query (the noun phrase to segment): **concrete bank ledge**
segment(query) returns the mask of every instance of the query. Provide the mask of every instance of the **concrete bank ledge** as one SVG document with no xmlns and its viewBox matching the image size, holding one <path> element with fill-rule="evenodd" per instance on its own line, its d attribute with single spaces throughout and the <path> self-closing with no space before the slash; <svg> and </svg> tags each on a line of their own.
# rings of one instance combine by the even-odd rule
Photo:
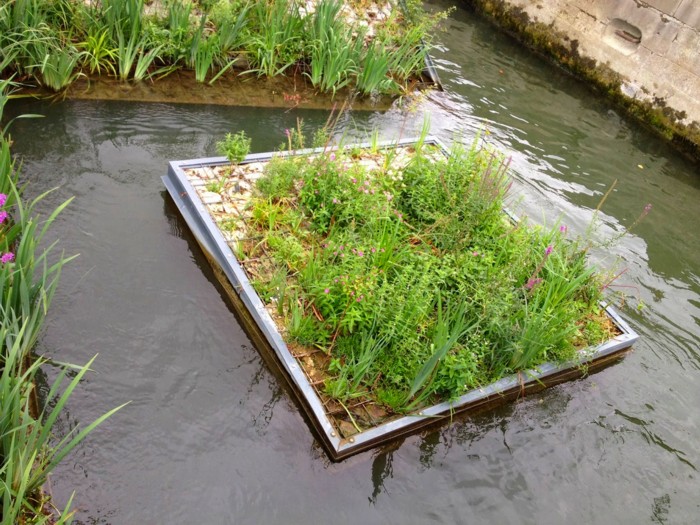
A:
<svg viewBox="0 0 700 525">
<path fill-rule="evenodd" d="M 534 49 L 552 58 L 578 76 L 591 82 L 627 111 L 664 136 L 696 160 L 700 160 L 700 0 L 466 0 L 467 4 L 491 18 L 496 23 Z"/>
</svg>

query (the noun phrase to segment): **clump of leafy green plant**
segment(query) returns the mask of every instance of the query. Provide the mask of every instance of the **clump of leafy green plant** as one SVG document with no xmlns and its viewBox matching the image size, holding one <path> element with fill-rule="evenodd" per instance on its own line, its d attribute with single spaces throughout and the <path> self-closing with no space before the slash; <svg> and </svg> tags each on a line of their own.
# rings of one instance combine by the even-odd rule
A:
<svg viewBox="0 0 700 525">
<path fill-rule="evenodd" d="M 390 147 L 346 148 L 273 158 L 257 183 L 247 235 L 252 241 L 240 245 L 254 280 L 266 301 L 274 303 L 289 342 L 322 350 L 327 356 L 324 394 L 342 404 L 360 398 L 379 403 L 392 412 L 408 412 L 439 400 L 453 399 L 469 390 L 547 361 L 563 362 L 575 357 L 579 349 L 598 344 L 615 332 L 599 305 L 607 283 L 586 260 L 590 242 L 572 238 L 561 223 L 548 228 L 513 219 L 503 210 L 509 196 L 508 160 L 476 141 L 470 148 L 455 144 L 448 154 L 424 141 L 427 130 L 413 147 Z M 290 152 L 298 141 L 288 134 Z"/>
<path fill-rule="evenodd" d="M 224 156 L 232 163 L 240 163 L 249 154 L 251 143 L 251 139 L 246 135 L 244 131 L 235 134 L 227 133 L 224 139 L 216 143 L 217 151 Z"/>
</svg>

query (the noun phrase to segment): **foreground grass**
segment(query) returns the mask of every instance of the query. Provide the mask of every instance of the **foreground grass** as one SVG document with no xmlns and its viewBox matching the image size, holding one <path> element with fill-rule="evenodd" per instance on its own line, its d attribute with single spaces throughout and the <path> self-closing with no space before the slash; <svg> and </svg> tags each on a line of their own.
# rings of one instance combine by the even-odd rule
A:
<svg viewBox="0 0 700 525">
<path fill-rule="evenodd" d="M 351 86 L 362 94 L 396 94 L 407 88 L 408 83 L 421 75 L 430 39 L 430 31 L 443 15 L 427 16 L 417 2 L 411 1 L 406 11 L 386 2 L 391 13 L 372 29 L 348 18 L 345 3 L 339 0 L 320 0 L 311 13 L 306 2 L 291 0 L 240 1 L 236 0 L 170 0 L 153 4 L 162 8 L 145 10 L 144 0 L 10 0 L 0 5 L 0 75 L 33 81 L 58 92 L 83 75 L 109 75 L 125 81 L 157 78 L 182 68 L 194 71 L 197 82 L 213 82 L 228 71 L 269 77 L 300 71 L 317 90 L 334 93 L 342 88 Z M 362 13 L 375 2 L 348 2 Z M 379 11 L 383 18 L 387 10 Z"/>
<path fill-rule="evenodd" d="M 93 429 L 116 410 L 111 411 L 83 429 L 74 429 L 59 441 L 52 435 L 51 430 L 72 392 L 89 369 L 93 360 L 82 366 L 63 365 L 46 398 L 52 402 L 40 408 L 34 384 L 37 373 L 46 360 L 31 354 L 57 285 L 62 267 L 71 259 L 61 256 L 49 258 L 53 245 L 43 249 L 42 242 L 51 224 L 68 202 L 61 205 L 44 221 L 36 216 L 35 209 L 43 195 L 29 203 L 24 202 L 16 184 L 18 173 L 10 153 L 10 138 L 0 128 L 0 502 L 0 524 L 7 525 L 21 523 L 69 523 L 72 515 L 67 509 L 54 518 L 48 497 L 41 491 L 47 477 L 62 459 Z M 8 83 L 0 81 L 0 119 L 7 97 Z"/>
<path fill-rule="evenodd" d="M 588 241 L 571 238 L 563 224 L 548 228 L 512 220 L 503 210 L 510 184 L 507 175 L 508 161 L 489 149 L 454 147 L 447 157 L 438 148 L 419 142 L 411 148 L 348 148 L 309 155 L 274 158 L 267 166 L 248 205 L 249 216 L 237 253 L 261 298 L 273 308 L 289 344 L 321 349 L 325 355 L 324 393 L 343 404 L 354 398 L 368 398 L 395 412 L 404 412 L 438 400 L 454 399 L 468 390 L 547 361 L 561 362 L 574 358 L 579 350 L 607 340 L 615 331 L 599 306 L 607 280 L 587 264 Z M 291 151 L 302 146 L 300 132 L 290 129 L 287 145 Z M 222 229 L 238 228 L 235 218 L 218 217 Z M 207 189 L 224 194 L 232 189 L 222 180 Z"/>
</svg>

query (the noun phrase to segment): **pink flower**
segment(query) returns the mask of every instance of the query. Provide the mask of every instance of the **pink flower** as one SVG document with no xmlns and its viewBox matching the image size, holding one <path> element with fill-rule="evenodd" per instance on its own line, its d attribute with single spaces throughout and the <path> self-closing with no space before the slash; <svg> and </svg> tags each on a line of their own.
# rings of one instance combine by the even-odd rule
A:
<svg viewBox="0 0 700 525">
<path fill-rule="evenodd" d="M 652 204 L 650 203 L 649 203 L 645 206 L 644 211 L 644 213 L 645 215 L 649 213 L 650 212 L 652 208 Z"/>
<path fill-rule="evenodd" d="M 14 260 L 14 253 L 10 252 L 8 252 L 0 256 L 0 263 L 5 264 L 10 262 Z"/>
<path fill-rule="evenodd" d="M 336 157 L 335 153 L 331 153 L 330 155 L 330 159 L 331 161 L 335 161 Z"/>
<path fill-rule="evenodd" d="M 2 223 L 6 220 L 8 216 L 8 212 L 3 210 L 4 211 L 0 211 L 0 223 Z"/>
<path fill-rule="evenodd" d="M 561 225 L 559 229 L 560 232 L 562 233 L 566 233 L 567 231 L 567 226 L 565 225 Z"/>
<path fill-rule="evenodd" d="M 333 198 L 332 201 L 333 204 L 338 204 L 339 202 L 337 198 Z"/>
<path fill-rule="evenodd" d="M 357 179 L 356 178 L 352 178 L 351 180 L 352 184 L 356 184 L 357 183 Z"/>
<path fill-rule="evenodd" d="M 525 286 L 527 288 L 526 289 L 530 290 L 542 282 L 542 278 L 530 278 Z"/>
<path fill-rule="evenodd" d="M 554 248 L 550 245 L 546 247 L 545 254 L 547 256 L 548 256 L 552 253 L 553 249 Z"/>
<path fill-rule="evenodd" d="M 5 204 L 7 200 L 7 195 L 5 194 L 0 193 L 0 207 L 5 205 Z"/>
<path fill-rule="evenodd" d="M 327 287 L 324 291 L 324 294 L 328 294 L 330 293 L 330 289 L 328 288 Z"/>
<path fill-rule="evenodd" d="M 472 255 L 476 257 L 477 256 L 479 256 L 479 252 L 478 251 L 474 251 L 473 250 Z"/>
</svg>

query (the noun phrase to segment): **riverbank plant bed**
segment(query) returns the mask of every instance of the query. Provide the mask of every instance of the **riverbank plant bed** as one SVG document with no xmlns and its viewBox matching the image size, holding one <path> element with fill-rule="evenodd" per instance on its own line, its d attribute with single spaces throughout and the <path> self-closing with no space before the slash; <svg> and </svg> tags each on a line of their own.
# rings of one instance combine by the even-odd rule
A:
<svg viewBox="0 0 700 525">
<path fill-rule="evenodd" d="M 428 56 L 432 30 L 444 14 L 428 15 L 418 2 L 315 0 L 267 0 L 263 1 L 199 0 L 16 0 L 0 4 L 0 76 L 59 92 L 79 78 L 93 75 L 117 78 L 121 81 L 157 80 L 180 69 L 192 71 L 197 82 L 215 83 L 223 74 L 265 77 L 300 75 L 306 84 L 319 92 L 336 94 L 338 90 L 349 88 L 361 96 L 404 93 L 421 80 Z"/>
<path fill-rule="evenodd" d="M 155 82 L 124 83 L 115 78 L 91 75 L 74 81 L 64 92 L 68 99 L 89 100 L 117 100 L 121 101 L 256 107 L 274 107 L 288 109 L 328 109 L 338 105 L 338 100 L 351 100 L 347 107 L 355 111 L 384 111 L 389 109 L 395 101 L 392 96 L 353 97 L 350 88 L 343 88 L 334 95 L 329 93 L 319 93 L 310 86 L 305 84 L 304 76 L 300 74 L 263 78 L 242 77 L 232 72 L 223 75 L 213 84 L 197 82 L 193 71 L 179 70 Z M 405 103 L 421 95 L 416 93 L 403 98 Z M 51 96 L 51 92 L 46 90 L 40 95 Z"/>
<path fill-rule="evenodd" d="M 165 182 L 202 246 L 221 265 L 269 344 L 273 347 L 295 382 L 303 369 L 301 390 L 316 417 L 319 409 L 326 419 L 315 425 L 335 448 L 334 457 L 341 457 L 340 449 L 358 442 L 375 443 L 381 433 L 397 435 L 424 424 L 419 414 L 444 415 L 461 406 L 476 406 L 582 373 L 579 364 L 609 357 L 632 344 L 636 337 L 614 312 L 601 306 L 602 294 L 610 279 L 587 263 L 588 240 L 574 238 L 562 224 L 544 228 L 525 220 L 516 221 L 504 211 L 510 186 L 507 159 L 476 144 L 469 148 L 456 145 L 448 152 L 431 138 L 394 145 L 370 144 L 299 151 L 301 134 L 290 130 L 285 153 L 253 155 L 241 162 L 246 146 L 243 134 L 229 137 L 228 145 L 244 143 L 236 164 L 214 159 L 173 164 Z"/>
</svg>

